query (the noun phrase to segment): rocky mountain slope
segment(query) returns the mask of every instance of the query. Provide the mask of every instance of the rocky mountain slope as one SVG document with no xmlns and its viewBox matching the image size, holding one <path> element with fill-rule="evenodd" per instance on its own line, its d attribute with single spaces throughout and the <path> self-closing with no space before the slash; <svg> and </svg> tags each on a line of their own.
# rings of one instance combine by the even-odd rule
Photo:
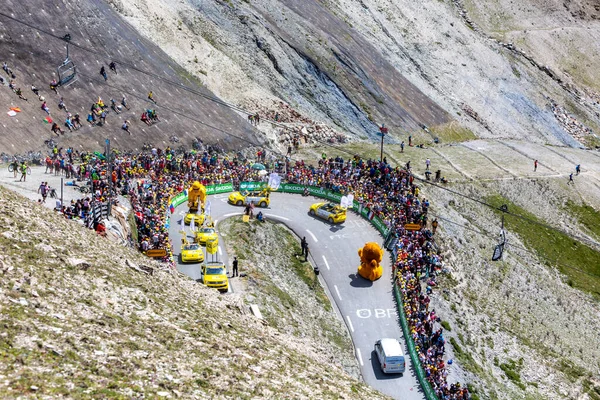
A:
<svg viewBox="0 0 600 400">
<path fill-rule="evenodd" d="M 15 87 L 21 88 L 26 101 L 18 97 L 9 87 L 11 76 L 0 70 L 3 83 L 0 87 L 0 152 L 11 154 L 34 150 L 45 151 L 44 140 L 52 137 L 63 147 L 72 146 L 76 149 L 97 149 L 104 146 L 105 138 L 111 139 L 114 148 L 140 150 L 145 142 L 164 147 L 169 145 L 176 148 L 185 143 L 189 148 L 193 138 L 200 138 L 205 144 L 232 150 L 262 144 L 263 140 L 238 112 L 208 99 L 216 97 L 160 49 L 129 26 L 102 0 L 64 0 L 52 2 L 6 0 L 3 4 L 0 17 L 0 63 L 6 62 L 14 75 Z M 61 38 L 67 33 L 71 34 L 70 58 L 76 63 L 77 81 L 55 93 L 49 89 L 50 80 L 58 79 L 57 68 L 66 56 L 66 43 Z M 117 115 L 111 108 L 104 126 L 91 126 L 85 122 L 92 105 L 100 96 L 108 107 L 112 97 L 120 105 L 122 96 L 126 96 L 129 109 Z M 58 123 L 66 133 L 57 138 L 50 130 L 51 125 L 42 121 L 47 115 L 41 108 L 42 103 L 31 90 L 31 85 L 35 85 L 47 102 L 52 120 Z M 70 113 L 80 115 L 83 125 L 81 129 L 71 132 L 64 126 L 66 112 L 57 108 L 61 97 Z M 156 109 L 162 122 L 149 126 L 139 119 L 146 108 Z M 131 136 L 121 129 L 124 120 L 130 121 Z M 11 107 L 19 107 L 22 111 L 12 118 L 7 113 Z M 110 61 L 117 61 L 117 75 L 109 70 Z M 99 72 L 103 64 L 109 74 L 106 82 Z M 158 105 L 146 98 L 151 90 Z"/>
<path fill-rule="evenodd" d="M 56 398 L 67 395 L 71 398 L 238 398 L 273 397 L 276 392 L 295 398 L 384 398 L 332 364 L 328 354 L 307 339 L 300 340 L 264 325 L 248 313 L 239 297 L 222 295 L 170 270 L 166 270 L 139 254 L 116 244 L 0 187 L 0 317 L 3 328 L 0 337 L 0 397 Z"/>
<path fill-rule="evenodd" d="M 400 0 L 290 1 L 263 0 L 255 1 L 188 1 L 175 3 L 162 0 L 111 0 L 111 4 L 145 36 L 155 41 L 169 54 L 223 98 L 256 110 L 276 112 L 282 103 L 290 105 L 303 115 L 335 125 L 359 138 L 374 137 L 377 128 L 368 124 L 368 120 L 389 126 L 391 134 L 399 137 L 411 132 L 415 138 L 431 141 L 433 136 L 420 129 L 419 124 L 439 126 L 435 136 L 451 141 L 452 121 L 484 138 L 509 138 L 569 146 L 596 146 L 599 142 L 592 133 L 600 126 L 592 94 L 586 94 L 585 87 L 575 91 L 558 81 L 551 71 L 543 69 L 545 58 L 528 57 L 478 29 L 460 1 L 436 1 L 413 2 Z M 538 46 L 540 54 L 553 47 Z M 568 125 L 582 125 L 570 130 Z M 549 14 L 548 25 L 554 20 Z M 485 7 L 493 13 L 493 6 Z"/>
</svg>

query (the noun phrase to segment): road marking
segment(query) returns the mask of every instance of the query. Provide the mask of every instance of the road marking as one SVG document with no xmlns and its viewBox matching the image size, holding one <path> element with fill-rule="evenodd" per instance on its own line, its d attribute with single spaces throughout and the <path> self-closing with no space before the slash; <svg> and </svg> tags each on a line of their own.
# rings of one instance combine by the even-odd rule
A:
<svg viewBox="0 0 600 400">
<path fill-rule="evenodd" d="M 361 366 L 365 366 L 364 365 L 360 349 L 358 348 L 356 348 L 356 351 L 357 357 Z"/>
<path fill-rule="evenodd" d="M 221 246 L 218 246 L 218 251 L 219 255 L 223 256 L 222 255 L 222 251 Z"/>
<path fill-rule="evenodd" d="M 377 309 L 358 309 L 356 313 L 358 318 L 365 319 L 369 318 L 374 317 L 378 319 L 383 318 L 396 318 L 396 309 L 392 308 L 384 309 L 375 308 Z"/>
<path fill-rule="evenodd" d="M 336 292 L 339 299 L 340 300 L 342 300 L 342 298 L 338 289 L 337 285 L 334 285 L 334 288 Z"/>
<path fill-rule="evenodd" d="M 267 216 L 278 218 L 286 221 L 290 221 L 290 219 L 276 215 L 272 214 L 267 214 L 265 213 L 266 217 Z"/>
<path fill-rule="evenodd" d="M 324 255 L 322 256 L 323 258 L 323 260 L 326 266 L 327 270 L 330 270 L 330 267 Z"/>
<path fill-rule="evenodd" d="M 352 332 L 353 334 L 354 330 L 351 320 L 349 316 L 346 316 L 347 322 L 348 320 L 348 325 L 350 329 L 351 333 Z"/>
<path fill-rule="evenodd" d="M 315 242 L 318 242 L 318 239 L 316 237 L 310 230 L 306 229 L 306 232 L 308 232 L 308 234 L 312 237 Z"/>
<path fill-rule="evenodd" d="M 243 213 L 239 212 L 233 212 L 235 213 L 230 213 L 223 215 L 223 217 L 227 217 L 235 215 L 240 215 Z"/>
</svg>

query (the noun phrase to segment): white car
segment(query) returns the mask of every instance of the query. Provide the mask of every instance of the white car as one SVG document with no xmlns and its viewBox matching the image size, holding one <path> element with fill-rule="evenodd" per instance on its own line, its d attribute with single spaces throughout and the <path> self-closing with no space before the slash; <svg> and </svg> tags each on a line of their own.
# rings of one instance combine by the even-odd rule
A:
<svg viewBox="0 0 600 400">
<path fill-rule="evenodd" d="M 375 343 L 374 350 L 377 355 L 380 366 L 384 373 L 395 373 L 404 374 L 406 366 L 405 359 L 402 347 L 396 338 L 384 338 L 379 340 Z"/>
</svg>

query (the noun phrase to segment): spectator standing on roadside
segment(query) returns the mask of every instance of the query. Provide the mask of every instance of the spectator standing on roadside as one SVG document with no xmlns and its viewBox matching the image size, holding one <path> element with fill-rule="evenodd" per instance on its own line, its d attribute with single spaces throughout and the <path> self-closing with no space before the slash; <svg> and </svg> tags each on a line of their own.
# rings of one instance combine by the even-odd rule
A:
<svg viewBox="0 0 600 400">
<path fill-rule="evenodd" d="M 153 96 L 153 92 L 151 90 L 148 94 L 148 99 L 156 104 L 157 104 L 157 103 L 154 98 Z"/>
<path fill-rule="evenodd" d="M 538 165 L 538 161 L 537 158 L 534 162 L 534 172 L 538 171 L 537 170 Z"/>
<path fill-rule="evenodd" d="M 117 74 L 116 63 L 113 61 L 111 61 L 111 63 L 109 65 L 110 70 L 112 71 L 116 74 Z"/>
<path fill-rule="evenodd" d="M 308 260 L 309 251 L 309 247 L 308 244 L 306 244 L 305 249 L 305 260 L 303 261 L 307 262 Z"/>
<path fill-rule="evenodd" d="M 431 163 L 430 159 L 428 157 L 425 162 L 426 166 L 426 170 L 429 170 Z"/>
<path fill-rule="evenodd" d="M 14 160 L 12 162 L 13 170 L 14 174 L 14 178 L 16 178 L 19 170 L 19 166 L 18 162 L 16 158 L 14 158 Z"/>
<path fill-rule="evenodd" d="M 401 153 L 405 152 L 404 151 L 405 143 L 406 142 L 402 141 L 400 146 L 401 148 Z"/>
<path fill-rule="evenodd" d="M 580 164 L 576 165 L 576 175 L 579 175 L 580 173 Z"/>
<path fill-rule="evenodd" d="M 302 250 L 301 256 L 306 256 L 306 251 L 308 244 L 305 237 L 303 237 L 301 241 L 301 252 Z"/>
<path fill-rule="evenodd" d="M 573 175 L 573 174 L 572 172 L 569 176 L 569 182 L 568 180 L 567 185 L 572 184 L 574 184 Z"/>
<path fill-rule="evenodd" d="M 435 234 L 439 223 L 438 222 L 437 218 L 435 218 L 432 222 L 432 233 Z"/>
<path fill-rule="evenodd" d="M 23 161 L 20 166 L 21 173 L 21 177 L 19 181 L 19 182 L 24 181 L 22 182 L 26 182 L 27 170 L 27 166 L 25 162 Z"/>
<path fill-rule="evenodd" d="M 38 194 L 39 192 L 42 196 L 42 202 L 45 203 L 47 197 L 48 187 L 46 182 L 42 182 L 38 189 Z"/>
<path fill-rule="evenodd" d="M 238 275 L 238 262 L 237 257 L 234 257 L 234 259 L 232 263 L 232 277 L 237 277 Z"/>
</svg>

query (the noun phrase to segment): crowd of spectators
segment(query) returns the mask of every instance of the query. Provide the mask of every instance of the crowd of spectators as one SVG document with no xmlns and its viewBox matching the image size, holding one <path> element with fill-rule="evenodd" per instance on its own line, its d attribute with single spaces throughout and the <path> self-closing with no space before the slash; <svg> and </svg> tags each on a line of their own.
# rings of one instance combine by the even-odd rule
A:
<svg viewBox="0 0 600 400">
<path fill-rule="evenodd" d="M 432 232 L 426 228 L 429 202 L 420 195 L 409 168 L 392 167 L 385 161 L 365 160 L 356 156 L 348 160 L 323 157 L 316 166 L 299 161 L 265 162 L 268 169 L 281 171 L 284 181 L 296 184 L 318 186 L 343 193 L 353 193 L 356 201 L 373 211 L 398 238 L 396 248 L 398 256 L 394 265 L 397 284 L 402 295 L 405 313 L 418 354 L 427 378 L 440 399 L 464 400 L 470 398 L 468 390 L 458 384 L 448 384 L 444 356 L 445 340 L 440 328 L 435 328 L 439 322 L 434 310 L 429 309 L 429 294 L 436 285 L 436 277 L 443 267 L 442 258 L 435 245 Z M 167 252 L 164 262 L 173 263 L 173 254 L 168 235 L 169 213 L 167 206 L 169 199 L 187 188 L 196 180 L 205 185 L 232 183 L 236 188 L 242 181 L 255 181 L 263 179 L 249 161 L 239 158 L 193 151 L 179 156 L 171 149 L 162 150 L 153 148 L 150 152 L 128 156 L 116 156 L 112 164 L 112 175 L 107 177 L 107 164 L 103 157 L 87 154 L 77 154 L 81 160 L 78 175 L 80 179 L 93 180 L 92 199 L 102 201 L 107 199 L 109 178 L 116 193 L 129 195 L 137 226 L 138 246 L 143 251 L 154 248 L 164 248 Z M 406 231 L 403 226 L 408 223 L 419 224 L 424 228 L 418 231 Z M 70 157 L 59 152 L 57 159 Z M 261 161 L 267 159 L 261 151 Z"/>
</svg>

